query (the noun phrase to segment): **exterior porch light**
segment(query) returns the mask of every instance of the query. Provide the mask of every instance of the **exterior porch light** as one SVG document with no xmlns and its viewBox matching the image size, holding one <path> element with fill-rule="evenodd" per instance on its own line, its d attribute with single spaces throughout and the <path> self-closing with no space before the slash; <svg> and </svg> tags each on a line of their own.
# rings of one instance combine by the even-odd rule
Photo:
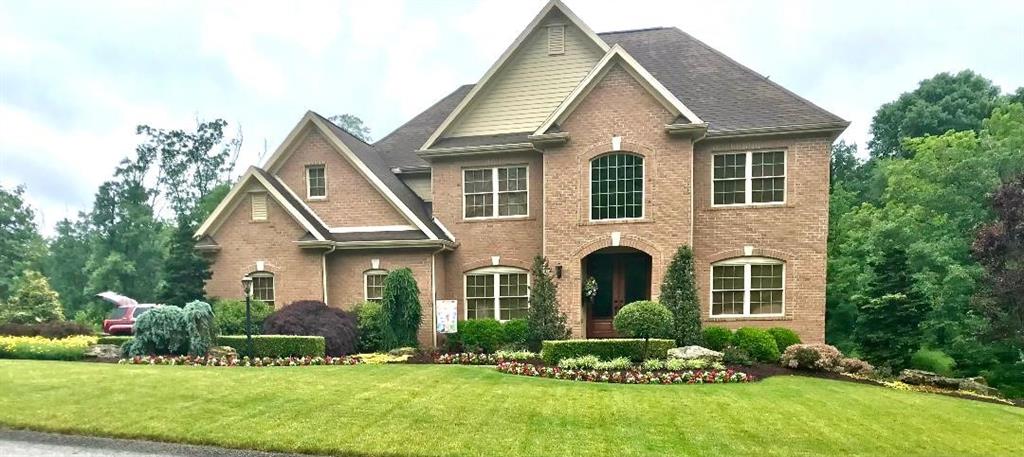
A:
<svg viewBox="0 0 1024 457">
<path fill-rule="evenodd" d="M 561 279 L 562 277 L 563 272 L 563 268 L 561 264 L 559 264 L 555 266 L 555 274 L 556 278 Z"/>
</svg>

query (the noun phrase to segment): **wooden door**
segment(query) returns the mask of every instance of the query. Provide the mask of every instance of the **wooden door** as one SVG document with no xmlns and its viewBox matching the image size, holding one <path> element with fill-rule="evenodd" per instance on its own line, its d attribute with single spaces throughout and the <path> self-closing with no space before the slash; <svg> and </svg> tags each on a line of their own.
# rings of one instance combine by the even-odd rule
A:
<svg viewBox="0 0 1024 457">
<path fill-rule="evenodd" d="M 598 293 L 588 308 L 588 338 L 614 338 L 619 336 L 614 329 L 613 320 L 616 313 L 626 304 L 639 300 L 650 299 L 650 257 L 638 253 L 636 254 L 604 254 L 594 255 L 588 263 L 588 273 L 598 282 Z"/>
</svg>

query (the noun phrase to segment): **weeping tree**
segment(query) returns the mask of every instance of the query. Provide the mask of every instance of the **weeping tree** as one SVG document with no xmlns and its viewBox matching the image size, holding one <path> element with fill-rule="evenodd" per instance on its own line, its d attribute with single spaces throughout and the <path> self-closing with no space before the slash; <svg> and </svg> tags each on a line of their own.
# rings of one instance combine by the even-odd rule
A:
<svg viewBox="0 0 1024 457">
<path fill-rule="evenodd" d="M 418 346 L 417 333 L 421 324 L 422 308 L 419 299 L 419 290 L 412 272 L 409 268 L 403 268 L 389 272 L 385 279 L 381 303 L 381 319 L 383 338 L 383 349 L 388 350 L 401 347 Z"/>
</svg>

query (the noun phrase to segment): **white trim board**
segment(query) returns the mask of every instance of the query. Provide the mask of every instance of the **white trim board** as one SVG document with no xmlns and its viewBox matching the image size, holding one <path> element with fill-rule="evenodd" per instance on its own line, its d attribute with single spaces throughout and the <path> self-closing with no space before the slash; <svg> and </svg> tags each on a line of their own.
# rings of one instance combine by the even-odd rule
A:
<svg viewBox="0 0 1024 457">
<path fill-rule="evenodd" d="M 584 35 L 592 40 L 602 51 L 607 52 L 609 48 L 608 44 L 604 41 L 577 16 L 559 0 L 550 0 L 541 10 L 477 83 L 431 135 L 419 149 L 424 150 L 428 149 L 451 127 L 454 122 L 468 106 L 475 97 L 486 87 L 488 83 L 498 72 L 534 31 L 539 28 L 541 22 L 553 9 L 557 9 L 574 25 L 582 31 Z"/>
<path fill-rule="evenodd" d="M 703 124 L 703 121 L 666 88 L 624 49 L 616 43 L 606 53 L 590 72 L 548 117 L 532 135 L 542 135 L 553 126 L 562 123 L 575 109 L 590 92 L 604 77 L 615 64 L 619 64 L 666 108 L 670 112 L 677 116 L 681 115 L 685 117 L 693 124 Z"/>
</svg>

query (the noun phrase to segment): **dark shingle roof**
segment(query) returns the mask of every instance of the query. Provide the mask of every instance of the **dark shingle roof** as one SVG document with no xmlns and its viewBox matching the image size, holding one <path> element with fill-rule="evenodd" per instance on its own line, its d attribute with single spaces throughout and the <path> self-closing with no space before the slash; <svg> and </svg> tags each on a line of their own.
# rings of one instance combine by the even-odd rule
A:
<svg viewBox="0 0 1024 457">
<path fill-rule="evenodd" d="M 259 167 L 253 167 L 253 169 L 270 183 L 306 221 L 310 223 L 322 237 L 329 239 L 330 235 L 329 229 L 322 224 L 318 218 L 314 216 L 306 206 L 302 202 L 298 201 L 293 193 L 289 191 L 288 187 L 274 175 L 271 174 Z"/>
<path fill-rule="evenodd" d="M 432 145 L 430 149 L 436 149 L 452 147 L 464 147 L 471 146 L 512 144 L 529 142 L 529 136 L 534 132 L 523 132 L 506 134 L 467 136 L 441 138 Z"/>
<path fill-rule="evenodd" d="M 830 123 L 840 124 L 845 121 L 762 76 L 677 28 L 658 28 L 630 31 L 602 33 L 598 35 L 609 44 L 619 44 L 681 101 L 704 121 L 709 123 L 709 132 Z"/>
<path fill-rule="evenodd" d="M 472 83 L 460 87 L 374 144 L 373 147 L 390 167 L 407 168 L 416 168 L 429 166 L 424 160 L 417 156 L 415 151 L 419 149 L 427 139 L 440 125 L 472 88 Z"/>
</svg>

